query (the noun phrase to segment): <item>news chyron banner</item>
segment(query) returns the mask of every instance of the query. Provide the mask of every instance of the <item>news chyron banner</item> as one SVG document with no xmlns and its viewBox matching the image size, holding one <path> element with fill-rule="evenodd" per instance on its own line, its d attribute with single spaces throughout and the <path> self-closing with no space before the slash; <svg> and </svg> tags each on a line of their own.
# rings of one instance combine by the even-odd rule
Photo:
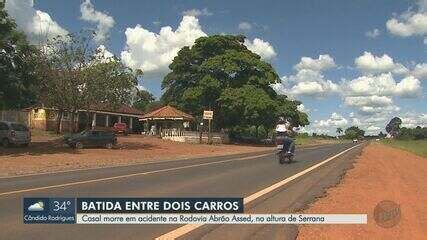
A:
<svg viewBox="0 0 427 240">
<path fill-rule="evenodd" d="M 242 198 L 23 198 L 23 220 L 25 224 L 367 224 L 367 214 L 252 214 L 244 213 L 244 204 Z"/>
</svg>

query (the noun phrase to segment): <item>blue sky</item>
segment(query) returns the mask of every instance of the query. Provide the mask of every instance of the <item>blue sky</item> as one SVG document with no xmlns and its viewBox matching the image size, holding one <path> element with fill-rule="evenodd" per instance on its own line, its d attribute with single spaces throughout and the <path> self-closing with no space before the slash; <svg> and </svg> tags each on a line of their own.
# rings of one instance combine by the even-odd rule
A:
<svg viewBox="0 0 427 240">
<path fill-rule="evenodd" d="M 93 28 L 99 31 L 101 37 L 95 42 L 106 46 L 106 50 L 120 57 L 130 67 L 142 69 L 147 73 L 140 84 L 157 96 L 161 95 L 160 83 L 162 78 L 167 72 L 167 63 L 174 53 L 173 49 L 185 45 L 190 45 L 197 36 L 227 33 L 247 35 L 248 41 L 247 46 L 273 65 L 284 81 L 275 87 L 277 91 L 302 101 L 312 123 L 306 130 L 334 134 L 336 127 L 345 127 L 355 124 L 374 134 L 382 130 L 391 116 L 401 116 L 406 126 L 427 125 L 425 97 L 427 74 L 427 0 L 370 0 L 348 1 L 339 0 L 319 1 L 315 0 L 281 1 L 266 0 L 262 1 L 187 1 L 169 0 L 147 1 L 126 0 L 114 1 L 88 0 L 82 5 L 83 1 L 25 0 L 10 0 L 5 7 L 17 21 L 19 27 L 32 39 L 38 34 L 30 29 L 47 24 L 53 33 L 74 32 L 87 28 Z M 171 26 L 169 32 L 162 37 L 159 31 L 166 26 Z M 41 24 L 29 16 L 33 15 L 39 17 Z M 310 58 L 302 64 L 301 57 Z M 193 16 L 183 20 L 183 15 Z M 181 23 L 181 31 L 176 32 Z M 309 78 L 314 75 L 317 79 Z"/>
</svg>

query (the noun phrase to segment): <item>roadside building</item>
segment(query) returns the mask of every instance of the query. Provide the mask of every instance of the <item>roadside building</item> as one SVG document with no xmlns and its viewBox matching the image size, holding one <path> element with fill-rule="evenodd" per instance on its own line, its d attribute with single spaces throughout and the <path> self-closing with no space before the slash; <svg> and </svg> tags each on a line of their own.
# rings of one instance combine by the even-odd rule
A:
<svg viewBox="0 0 427 240">
<path fill-rule="evenodd" d="M 144 123 L 148 131 L 147 133 L 151 135 L 170 136 L 178 136 L 182 135 L 185 130 L 189 130 L 192 122 L 194 122 L 194 117 L 189 114 L 179 110 L 171 106 L 168 105 L 148 113 L 142 116 L 139 120 Z"/>
<path fill-rule="evenodd" d="M 82 131 L 88 128 L 96 129 L 109 129 L 116 123 L 122 122 L 127 124 L 130 132 L 139 132 L 143 131 L 143 127 L 138 120 L 144 113 L 137 109 L 124 105 L 114 109 L 102 108 L 94 108 L 87 110 L 78 110 L 74 117 L 75 119 L 75 129 L 78 131 Z M 28 112 L 29 123 L 29 127 L 34 129 L 49 130 L 55 130 L 57 125 L 58 110 L 57 109 L 38 106 L 24 109 L 23 112 Z M 72 113 L 65 111 L 62 118 L 60 125 L 61 132 L 68 132 L 71 126 Z"/>
</svg>

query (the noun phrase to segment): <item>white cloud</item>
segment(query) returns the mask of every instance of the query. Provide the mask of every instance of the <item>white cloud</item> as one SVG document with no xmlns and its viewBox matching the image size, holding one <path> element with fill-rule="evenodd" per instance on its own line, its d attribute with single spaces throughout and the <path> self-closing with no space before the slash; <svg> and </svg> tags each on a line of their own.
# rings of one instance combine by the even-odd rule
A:
<svg viewBox="0 0 427 240">
<path fill-rule="evenodd" d="M 61 35 L 65 35 L 69 32 L 63 28 L 56 22 L 52 19 L 48 13 L 34 9 L 34 0 L 6 0 L 5 8 L 8 13 L 16 22 L 19 30 L 22 30 L 26 34 L 29 41 L 34 44 L 43 44 L 47 39 Z"/>
<path fill-rule="evenodd" d="M 101 45 L 96 49 L 94 57 L 95 62 L 109 62 L 114 60 L 114 54 L 107 50 L 107 48 L 103 45 Z"/>
<path fill-rule="evenodd" d="M 204 36 L 206 36 L 201 27 L 197 18 L 193 16 L 184 16 L 178 27 L 175 31 L 169 26 L 162 27 L 159 33 L 151 32 L 140 25 L 138 25 L 133 28 L 127 28 L 125 32 L 126 38 L 126 49 L 121 52 L 122 61 L 128 66 L 134 69 L 142 69 L 146 78 L 161 78 L 169 71 L 168 66 L 181 48 L 185 46 L 192 46 L 197 38 Z"/>
<path fill-rule="evenodd" d="M 252 25 L 248 22 L 244 21 L 242 23 L 241 21 L 238 25 L 238 29 L 244 31 L 250 31 L 252 29 Z"/>
<path fill-rule="evenodd" d="M 361 124 L 361 122 L 359 118 L 353 117 L 352 119 L 351 117 L 352 125 L 356 126 L 360 126 Z"/>
<path fill-rule="evenodd" d="M 362 76 L 350 81 L 343 86 L 345 90 L 344 94 L 352 96 L 359 96 L 382 95 L 389 95 L 393 94 L 394 90 L 396 84 L 392 74 L 388 73 L 387 74 L 383 74 L 375 76 Z"/>
<path fill-rule="evenodd" d="M 297 65 L 294 66 L 294 69 L 299 70 L 305 69 L 309 69 L 315 71 L 323 71 L 332 68 L 336 67 L 335 61 L 334 60 L 330 55 L 326 54 L 327 55 L 321 55 L 316 59 L 315 59 L 308 57 L 302 57 L 300 61 Z"/>
<path fill-rule="evenodd" d="M 297 106 L 297 110 L 301 112 L 305 112 L 306 113 L 310 111 L 310 109 L 308 109 L 304 106 L 306 105 L 301 104 Z"/>
<path fill-rule="evenodd" d="M 402 123 L 402 127 L 413 128 L 418 127 L 416 126 L 425 127 L 427 126 L 427 115 L 426 113 L 420 114 L 410 113 L 406 113 L 401 117 Z"/>
<path fill-rule="evenodd" d="M 344 102 L 347 106 L 362 107 L 367 106 L 376 107 L 380 107 L 389 106 L 393 104 L 393 100 L 389 97 L 383 96 L 378 96 L 375 95 L 371 96 L 363 96 L 349 97 L 345 97 Z"/>
<path fill-rule="evenodd" d="M 348 126 L 349 122 L 347 119 L 340 114 L 335 112 L 333 112 L 329 118 L 320 120 L 315 120 L 312 125 L 304 129 L 305 132 L 321 134 L 325 134 L 334 135 L 336 134 L 336 129 L 339 128 L 343 128 L 343 131 L 347 125 Z"/>
<path fill-rule="evenodd" d="M 259 55 L 260 55 L 263 60 L 270 60 L 274 58 L 277 54 L 274 49 L 272 45 L 268 42 L 258 38 L 256 38 L 252 41 L 248 39 L 245 39 L 244 45 L 251 51 Z"/>
<path fill-rule="evenodd" d="M 383 129 L 377 126 L 372 125 L 370 126 L 366 129 L 365 135 L 366 134 L 371 135 L 378 134 L 379 130 Z"/>
<path fill-rule="evenodd" d="M 328 80 L 324 81 L 310 82 L 300 82 L 293 86 L 289 91 L 290 95 L 301 95 L 313 97 L 324 97 L 330 93 L 336 91 L 338 88 L 338 86 L 332 82 Z"/>
<path fill-rule="evenodd" d="M 82 20 L 87 21 L 93 23 L 97 25 L 95 33 L 94 41 L 97 43 L 101 43 L 106 41 L 108 38 L 110 29 L 114 26 L 115 22 L 115 20 L 110 16 L 102 12 L 95 10 L 94 6 L 93 5 L 90 1 L 91 0 L 85 0 L 80 6 L 81 18 Z"/>
<path fill-rule="evenodd" d="M 394 79 L 392 73 L 384 73 L 379 75 L 362 76 L 348 82 L 344 83 L 342 87 L 344 91 L 343 94 L 349 96 L 390 96 L 413 97 L 417 97 L 421 91 L 422 88 L 419 80 L 411 76 L 406 77 L 397 83 Z"/>
<path fill-rule="evenodd" d="M 384 74 L 376 75 L 362 76 L 342 84 L 341 87 L 345 105 L 356 108 L 361 115 L 371 115 L 383 113 L 397 112 L 401 109 L 394 105 L 392 97 L 397 96 L 404 98 L 414 98 L 419 96 L 422 91 L 422 89 L 420 81 L 412 76 L 405 77 L 401 81 L 396 83 L 391 73 L 382 73 Z"/>
<path fill-rule="evenodd" d="M 208 8 L 204 8 L 202 9 L 189 9 L 182 12 L 182 15 L 187 16 L 196 16 L 194 17 L 203 16 L 210 16 L 214 14 L 207 9 Z"/>
<path fill-rule="evenodd" d="M 376 38 L 381 34 L 380 30 L 375 28 L 375 29 L 368 31 L 365 33 L 365 36 L 371 38 Z"/>
<path fill-rule="evenodd" d="M 373 74 L 380 73 L 392 72 L 396 74 L 404 74 L 408 72 L 408 69 L 400 63 L 395 63 L 391 57 L 386 54 L 380 57 L 376 56 L 369 52 L 364 52 L 364 54 L 360 56 L 355 59 L 355 64 L 358 69 L 365 73 Z"/>
<path fill-rule="evenodd" d="M 386 24 L 387 28 L 392 34 L 400 37 L 404 37 L 419 36 L 424 37 L 424 43 L 426 42 L 427 36 L 427 0 L 418 0 L 418 7 L 417 11 L 409 10 L 401 14 L 401 15 L 388 20 Z"/>
<path fill-rule="evenodd" d="M 427 79 L 427 63 L 421 63 L 416 65 L 411 73 L 415 78 L 420 79 Z"/>
<path fill-rule="evenodd" d="M 283 94 L 291 97 L 302 96 L 307 96 L 317 98 L 326 96 L 339 90 L 339 85 L 325 78 L 321 71 L 335 67 L 336 65 L 333 58 L 328 55 L 320 55 L 317 60 L 309 57 L 302 57 L 300 62 L 293 67 L 297 72 L 295 75 L 283 76 L 281 83 L 272 84 L 272 86 L 279 94 Z"/>
<path fill-rule="evenodd" d="M 396 86 L 395 92 L 398 96 L 410 98 L 414 98 L 420 95 L 421 93 L 421 89 L 422 89 L 420 81 L 412 76 L 408 76 L 400 81 Z"/>
</svg>

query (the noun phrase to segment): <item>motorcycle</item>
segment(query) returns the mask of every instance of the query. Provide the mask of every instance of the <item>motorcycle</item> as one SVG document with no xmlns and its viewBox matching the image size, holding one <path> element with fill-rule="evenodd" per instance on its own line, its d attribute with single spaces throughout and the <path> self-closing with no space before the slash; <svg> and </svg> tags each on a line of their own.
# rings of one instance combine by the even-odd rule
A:
<svg viewBox="0 0 427 240">
<path fill-rule="evenodd" d="M 286 152 L 282 150 L 277 153 L 279 161 L 280 164 L 289 163 L 291 163 L 293 160 L 294 154 L 288 151 L 286 151 Z"/>
<path fill-rule="evenodd" d="M 295 146 L 292 139 L 284 137 L 278 137 L 277 139 L 277 143 L 276 147 L 277 149 L 277 153 L 278 159 L 280 164 L 289 163 L 293 161 L 294 156 Z"/>
</svg>

